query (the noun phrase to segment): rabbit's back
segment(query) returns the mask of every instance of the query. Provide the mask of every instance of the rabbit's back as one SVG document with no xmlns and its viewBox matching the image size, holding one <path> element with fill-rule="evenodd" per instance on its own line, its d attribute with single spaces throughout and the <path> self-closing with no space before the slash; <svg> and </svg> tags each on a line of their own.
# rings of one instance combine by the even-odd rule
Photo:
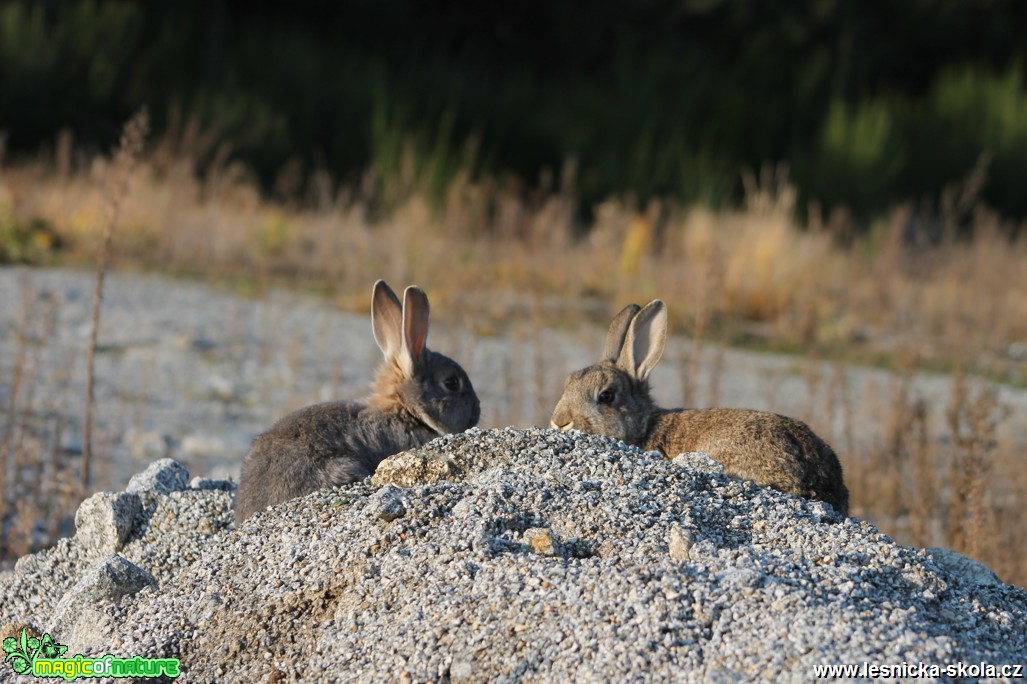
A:
<svg viewBox="0 0 1027 684">
<path fill-rule="evenodd" d="M 244 460 L 235 506 L 235 518 L 238 523 L 269 506 L 325 488 L 357 481 L 371 475 L 383 458 L 428 441 L 433 435 L 426 430 L 400 426 L 400 418 L 375 410 L 362 403 L 339 401 L 312 405 L 287 415 L 257 437 Z"/>
<path fill-rule="evenodd" d="M 848 515 L 848 490 L 844 484 L 841 464 L 832 448 L 801 421 L 774 413 L 740 409 L 693 409 L 689 410 L 659 410 L 652 422 L 644 446 L 670 457 L 683 452 L 700 451 L 723 464 L 726 474 L 758 483 L 795 496 L 819 499 L 831 504 L 841 514 Z"/>
</svg>

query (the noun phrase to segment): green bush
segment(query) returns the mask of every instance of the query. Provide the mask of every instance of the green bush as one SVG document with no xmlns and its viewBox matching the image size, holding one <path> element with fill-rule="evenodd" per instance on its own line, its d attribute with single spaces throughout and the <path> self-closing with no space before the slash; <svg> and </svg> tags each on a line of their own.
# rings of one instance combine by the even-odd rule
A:
<svg viewBox="0 0 1027 684">
<path fill-rule="evenodd" d="M 932 143 L 946 153 L 946 158 L 934 161 L 951 174 L 965 174 L 983 154 L 989 159 L 988 178 L 983 190 L 983 198 L 990 203 L 1018 216 L 1027 215 L 1027 195 L 1023 191 L 1023 179 L 1027 177 L 1027 95 L 1022 72 L 1016 68 L 1009 69 L 1005 74 L 982 73 L 978 70 L 964 67 L 942 73 L 925 103 L 926 115 L 941 133 Z M 928 148 L 932 141 L 924 141 Z"/>
<path fill-rule="evenodd" d="M 18 222 L 11 215 L 0 214 L 0 264 L 30 264 L 35 265 L 52 263 L 56 253 L 62 246 L 60 238 L 49 224 L 40 219 L 34 219 L 27 222 Z"/>
<path fill-rule="evenodd" d="M 854 107 L 836 99 L 830 104 L 815 150 L 813 159 L 807 167 L 800 166 L 799 180 L 806 194 L 830 205 L 843 204 L 859 212 L 865 212 L 878 207 L 894 193 L 896 181 L 906 166 L 907 156 L 896 111 L 898 105 L 894 102 L 879 100 L 858 103 Z"/>
</svg>

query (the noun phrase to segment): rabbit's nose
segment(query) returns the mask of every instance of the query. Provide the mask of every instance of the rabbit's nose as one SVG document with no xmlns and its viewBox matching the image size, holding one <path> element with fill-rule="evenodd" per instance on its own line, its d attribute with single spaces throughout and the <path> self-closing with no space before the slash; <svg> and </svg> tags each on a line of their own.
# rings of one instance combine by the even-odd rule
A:
<svg viewBox="0 0 1027 684">
<path fill-rule="evenodd" d="M 566 407 L 564 400 L 561 398 L 556 407 L 551 417 L 550 426 L 555 429 L 566 431 L 572 429 L 573 425 L 573 417 L 570 411 Z"/>
</svg>

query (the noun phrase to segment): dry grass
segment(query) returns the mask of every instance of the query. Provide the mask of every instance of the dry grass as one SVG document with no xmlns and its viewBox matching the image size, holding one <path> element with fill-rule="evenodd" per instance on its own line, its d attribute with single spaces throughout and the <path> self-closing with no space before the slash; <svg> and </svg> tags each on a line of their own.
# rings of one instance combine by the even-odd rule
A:
<svg viewBox="0 0 1027 684">
<path fill-rule="evenodd" d="M 91 311 L 89 341 L 87 347 L 85 403 L 83 426 L 83 451 L 80 470 L 80 491 L 83 499 L 89 491 L 92 447 L 93 414 L 95 406 L 94 387 L 95 358 L 100 317 L 103 299 L 103 287 L 113 247 L 113 236 L 128 189 L 128 184 L 140 153 L 148 126 L 148 116 L 143 110 L 126 125 L 119 147 L 113 159 L 107 194 L 107 213 L 103 226 L 97 258 L 93 302 Z"/>
<path fill-rule="evenodd" d="M 870 229 L 868 236 L 840 249 L 837 236 L 852 233 L 844 218 L 801 231 L 795 223 L 795 192 L 775 173 L 751 182 L 746 208 L 714 213 L 702 208 L 654 204 L 639 212 L 614 199 L 598 206 L 588 236 L 580 238 L 572 198 L 555 192 L 529 195 L 510 184 L 457 177 L 437 204 L 415 188 L 384 206 L 379 182 L 330 192 L 330 182 L 314 179 L 307 201 L 284 204 L 263 200 L 246 172 L 229 164 L 197 180 L 193 164 L 157 151 L 135 172 L 124 208 L 117 256 L 121 263 L 231 280 L 256 289 L 274 282 L 335 293 L 347 307 L 366 307 L 365 301 L 349 299 L 382 273 L 400 281 L 431 282 L 435 297 L 463 299 L 480 292 L 559 297 L 562 305 L 546 305 L 550 321 L 584 313 L 598 321 L 618 302 L 661 295 L 671 303 L 674 321 L 681 330 L 836 356 L 840 349 L 868 360 L 893 357 L 898 349 L 916 348 L 924 365 L 967 365 L 992 377 L 1027 383 L 1027 363 L 1008 354 L 1010 344 L 1027 339 L 1027 302 L 1010 283 L 1027 282 L 1027 241 L 1005 239 L 1008 227 L 982 208 L 973 215 L 974 240 L 948 238 L 928 249 L 916 244 L 919 218 L 902 206 Z M 48 163 L 3 170 L 0 210 L 22 221 L 39 220 L 65 244 L 65 258 L 88 260 L 104 225 L 106 163 L 100 159 L 81 172 L 56 176 Z"/>
<path fill-rule="evenodd" d="M 893 372 L 886 384 L 855 391 L 840 365 L 807 364 L 807 400 L 800 415 L 839 447 L 857 512 L 908 543 L 954 547 L 991 565 L 1005 580 L 1027 585 L 1027 531 L 1020 521 L 1027 501 L 1027 476 L 1023 468 L 1025 416 L 1005 414 L 992 387 L 971 376 L 1027 385 L 1027 299 L 1013 284 L 1027 282 L 1027 239 L 1008 240 L 1009 228 L 985 208 L 961 206 L 937 220 L 971 226 L 972 239 L 955 239 L 956 231 L 929 245 L 918 241 L 923 215 L 900 206 L 858 239 L 842 214 L 801 229 L 795 222 L 795 193 L 780 170 L 747 179 L 748 201 L 741 209 L 721 211 L 654 203 L 641 210 L 613 199 L 597 207 L 587 234 L 576 221 L 573 197 L 556 191 L 529 193 L 509 182 L 455 177 L 441 198 L 429 201 L 429 179 L 406 177 L 399 183 L 368 174 L 364 182 L 339 189 L 322 176 L 290 201 L 273 202 L 261 197 L 247 171 L 232 164 L 213 164 L 200 176 L 181 142 L 163 141 L 150 151 L 133 174 L 121 215 L 117 260 L 130 265 L 237 282 L 246 291 L 281 284 L 323 291 L 348 309 L 366 309 L 366 285 L 379 277 L 427 285 L 437 311 L 464 312 L 451 328 L 460 331 L 447 347 L 472 358 L 480 336 L 508 335 L 514 349 L 499 378 L 512 400 L 504 411 L 484 414 L 485 425 L 544 421 L 560 390 L 562 360 L 549 357 L 538 328 L 575 331 L 587 322 L 602 323 L 622 303 L 660 297 L 669 302 L 675 327 L 698 340 L 675 361 L 687 404 L 698 403 L 701 370 L 708 371 L 703 404 L 717 403 L 724 345 L 739 341 L 801 352 L 815 360 L 885 362 Z M 103 234 L 107 162 L 98 158 L 82 168 L 49 162 L 0 169 L 0 221 L 39 222 L 64 245 L 62 259 L 85 262 Z M 33 345 L 27 343 L 0 386 L 8 386 L 0 455 L 7 463 L 18 435 Z M 956 370 L 945 415 L 928 410 L 940 400 L 917 393 L 913 379 L 919 370 L 938 368 Z M 700 367 L 699 339 L 719 343 L 712 367 Z M 9 494 L 22 486 L 8 479 L 2 489 Z"/>
<path fill-rule="evenodd" d="M 859 395 L 846 383 L 844 372 L 833 372 L 824 386 L 810 394 L 830 408 L 807 421 L 834 444 L 841 455 L 852 498 L 852 514 L 874 521 L 881 529 L 903 543 L 919 546 L 944 546 L 985 562 L 1003 579 L 1023 586 L 1027 580 L 1027 535 L 1021 523 L 1027 480 L 1022 464 L 1026 445 L 1023 416 L 1014 417 L 998 400 L 997 386 L 979 379 L 971 379 L 959 371 L 951 375 L 943 397 L 915 385 L 914 359 L 906 358 L 904 368 L 881 382 L 872 383 Z M 840 404 L 829 402 L 832 395 L 839 398 Z M 855 405 L 858 395 L 864 404 Z"/>
<path fill-rule="evenodd" d="M 67 416 L 71 413 L 69 389 L 73 359 L 67 359 L 50 374 L 43 367 L 44 354 L 53 339 L 59 302 L 50 295 L 40 294 L 25 284 L 19 293 L 11 293 L 11 305 L 20 306 L 18 328 L 14 331 L 13 350 L 9 366 L 0 369 L 0 390 L 5 397 L 4 405 L 0 410 L 0 530 L 0 559 L 15 558 L 69 532 L 64 523 L 67 512 L 74 510 L 80 500 L 75 475 L 78 459 L 62 450 L 62 440 Z M 53 380 L 44 385 L 44 377 Z"/>
</svg>

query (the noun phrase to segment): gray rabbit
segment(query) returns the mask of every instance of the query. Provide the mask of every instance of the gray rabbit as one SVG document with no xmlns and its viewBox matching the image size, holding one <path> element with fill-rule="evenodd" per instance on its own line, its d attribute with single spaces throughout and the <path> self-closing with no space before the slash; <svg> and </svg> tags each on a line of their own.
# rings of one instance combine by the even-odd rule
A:
<svg viewBox="0 0 1027 684">
<path fill-rule="evenodd" d="M 379 279 L 373 287 L 372 324 L 374 338 L 385 357 L 373 383 L 371 396 L 361 402 L 338 401 L 311 405 L 286 416 L 256 438 L 244 460 L 235 505 L 236 525 L 267 507 L 320 489 L 360 480 L 371 475 L 383 458 L 423 444 L 440 435 L 464 431 L 476 425 L 480 416 L 480 402 L 465 371 L 452 359 L 427 349 L 425 344 L 429 325 L 429 301 L 424 291 L 414 285 L 405 289 L 403 305 L 385 282 Z"/>
<path fill-rule="evenodd" d="M 631 303 L 614 318 L 607 335 L 603 356 L 599 362 L 567 376 L 563 395 L 554 410 L 550 426 L 563 430 L 572 429 L 609 436 L 672 457 L 680 453 L 700 451 L 723 464 L 726 475 L 753 481 L 792 495 L 823 500 L 843 515 L 848 515 L 848 491 L 844 483 L 841 465 L 833 449 L 801 421 L 774 413 L 735 409 L 664 409 L 656 406 L 651 398 L 647 378 L 663 354 L 667 330 L 666 306 L 656 299 L 643 308 Z"/>
</svg>

